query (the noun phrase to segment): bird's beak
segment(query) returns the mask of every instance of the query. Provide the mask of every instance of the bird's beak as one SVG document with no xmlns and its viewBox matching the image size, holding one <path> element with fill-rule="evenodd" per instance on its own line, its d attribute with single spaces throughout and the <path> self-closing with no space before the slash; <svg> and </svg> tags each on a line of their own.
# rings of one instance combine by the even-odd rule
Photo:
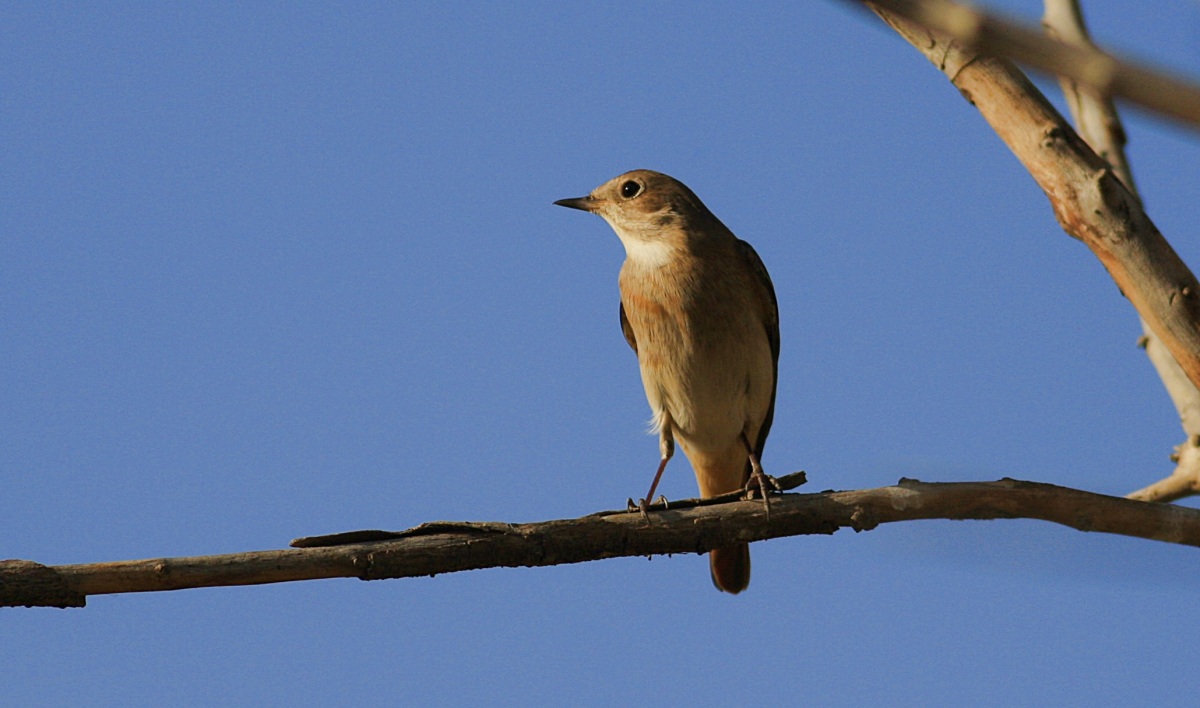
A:
<svg viewBox="0 0 1200 708">
<path fill-rule="evenodd" d="M 598 206 L 599 200 L 589 196 L 577 198 L 561 199 L 554 202 L 555 205 L 591 212 L 595 211 Z"/>
</svg>

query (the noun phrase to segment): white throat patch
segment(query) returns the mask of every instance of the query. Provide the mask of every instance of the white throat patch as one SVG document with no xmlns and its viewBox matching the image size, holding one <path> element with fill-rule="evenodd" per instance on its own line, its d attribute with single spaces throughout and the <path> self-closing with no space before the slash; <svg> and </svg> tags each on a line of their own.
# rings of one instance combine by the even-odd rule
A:
<svg viewBox="0 0 1200 708">
<path fill-rule="evenodd" d="M 666 240 L 648 240 L 637 235 L 625 233 L 621 230 L 614 228 L 626 251 L 627 259 L 638 266 L 645 268 L 657 268 L 666 265 L 672 261 L 676 248 Z"/>
</svg>

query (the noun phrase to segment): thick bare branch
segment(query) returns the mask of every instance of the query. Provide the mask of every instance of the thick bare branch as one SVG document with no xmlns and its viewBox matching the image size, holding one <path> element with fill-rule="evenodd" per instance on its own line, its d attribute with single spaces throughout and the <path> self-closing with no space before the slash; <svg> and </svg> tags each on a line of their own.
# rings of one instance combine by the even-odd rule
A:
<svg viewBox="0 0 1200 708">
<path fill-rule="evenodd" d="M 808 534 L 831 534 L 843 527 L 866 531 L 884 523 L 928 519 L 1041 519 L 1080 530 L 1117 534 L 1200 547 L 1200 510 L 1139 502 L 1050 485 L 1007 479 L 981 483 L 925 483 L 905 479 L 895 486 L 868 490 L 782 495 L 774 498 L 768 522 L 761 501 L 729 501 L 688 505 L 650 512 L 646 518 L 636 512 L 603 512 L 580 518 L 526 524 L 437 522 L 403 532 L 359 532 L 316 540 L 320 543 L 353 542 L 345 544 L 210 556 L 45 567 L 25 560 L 0 562 L 0 606 L 82 606 L 87 595 L 257 584 L 349 576 L 365 580 L 422 576 L 489 567 L 545 566 L 618 557 L 703 552 L 735 542 Z"/>
<path fill-rule="evenodd" d="M 998 56 L 1003 56 L 1052 74 L 1068 77 L 1090 87 L 1099 94 L 1124 98 L 1164 115 L 1173 118 L 1194 129 L 1200 128 L 1200 87 L 1194 83 L 1107 53 L 1090 46 L 1079 46 L 1046 37 L 1037 29 L 947 0 L 874 0 L 866 4 L 930 29 L 973 51 Z"/>
<path fill-rule="evenodd" d="M 868 2 L 885 21 L 937 66 L 978 110 L 1046 192 L 1057 219 L 1067 233 L 1083 241 L 1093 251 L 1145 321 L 1171 352 L 1192 384 L 1200 384 L 1200 284 L 1143 211 L 1139 200 L 1129 191 L 1104 160 L 1097 156 L 1027 78 L 1008 60 L 979 55 L 953 40 Z"/>
<path fill-rule="evenodd" d="M 1160 377 L 1179 414 L 1186 437 L 1171 456 L 1178 464 L 1169 477 L 1130 494 L 1130 498 L 1148 501 L 1171 501 L 1200 491 L 1200 457 L 1196 447 L 1200 442 L 1200 389 L 1191 383 L 1167 348 L 1143 319 L 1141 323 L 1144 335 L 1138 340 Z M 1124 148 L 1127 139 L 1113 101 L 1070 78 L 1060 76 L 1060 82 L 1079 134 L 1097 154 L 1108 162 L 1121 180 L 1139 200 L 1132 172 Z M 1089 37 L 1078 0 L 1045 0 L 1043 23 L 1048 34 L 1074 45 L 1094 48 Z"/>
</svg>

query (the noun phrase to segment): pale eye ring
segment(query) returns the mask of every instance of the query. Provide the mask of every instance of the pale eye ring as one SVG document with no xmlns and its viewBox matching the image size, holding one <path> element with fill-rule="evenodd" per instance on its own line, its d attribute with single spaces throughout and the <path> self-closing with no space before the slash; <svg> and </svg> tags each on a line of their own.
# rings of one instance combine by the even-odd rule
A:
<svg viewBox="0 0 1200 708">
<path fill-rule="evenodd" d="M 623 199 L 632 199 L 642 192 L 642 187 L 639 183 L 633 180 L 628 180 L 621 185 L 620 192 Z"/>
</svg>

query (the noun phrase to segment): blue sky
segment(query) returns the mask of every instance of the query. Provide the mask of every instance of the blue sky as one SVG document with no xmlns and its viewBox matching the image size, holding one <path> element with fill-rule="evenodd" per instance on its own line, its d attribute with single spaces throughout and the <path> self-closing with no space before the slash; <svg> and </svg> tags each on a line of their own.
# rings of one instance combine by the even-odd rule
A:
<svg viewBox="0 0 1200 708">
<path fill-rule="evenodd" d="M 1120 495 L 1165 475 L 1181 432 L 1171 404 L 1138 348 L 1138 319 L 1088 249 L 1061 233 L 1033 180 L 943 77 L 873 17 L 830 1 L 705 8 L 663 3 L 599 4 L 5 3 L 0 19 L 0 556 L 57 564 L 282 548 L 292 537 L 362 528 L 401 528 L 436 519 L 534 521 L 611 509 L 644 492 L 658 460 L 636 366 L 616 323 L 621 244 L 601 220 L 552 206 L 631 168 L 659 169 L 683 180 L 767 262 L 781 305 L 782 352 L 776 422 L 763 459 L 769 472 L 809 471 L 811 491 L 885 486 L 904 476 L 939 482 L 1019 477 Z M 916 523 L 755 544 L 752 587 L 736 598 L 714 591 L 703 556 L 619 560 L 545 569 L 492 570 L 393 582 L 328 581 L 91 598 L 87 609 L 0 611 L 6 695 L 17 703 L 114 705 L 531 704 L 658 702 L 670 704 L 1186 704 L 1194 696 L 1196 550 L 1011 521 Z M 1127 110 L 1131 162 L 1152 217 L 1188 263 L 1200 263 L 1194 224 L 1200 181 L 1200 136 Z M 1142 8 L 1116 1 L 1086 5 L 1098 38 L 1161 65 L 1200 77 L 1200 5 L 1179 1 Z M 681 456 L 662 483 L 668 498 L 693 496 L 695 481 Z M 1041 8 L 1029 1 L 1002 5 L 1031 19 Z"/>
</svg>

